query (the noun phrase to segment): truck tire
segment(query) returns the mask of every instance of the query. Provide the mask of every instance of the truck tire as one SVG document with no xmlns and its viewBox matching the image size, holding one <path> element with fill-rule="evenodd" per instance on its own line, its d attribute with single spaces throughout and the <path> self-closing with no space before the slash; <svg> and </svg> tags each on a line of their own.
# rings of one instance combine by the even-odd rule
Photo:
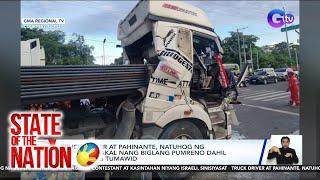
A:
<svg viewBox="0 0 320 180">
<path fill-rule="evenodd" d="M 179 120 L 176 122 L 174 122 L 166 128 L 165 127 L 164 131 L 160 137 L 160 139 L 182 139 L 180 140 L 189 139 L 203 139 L 203 136 L 199 128 L 193 123 L 187 120 Z M 171 178 L 178 179 L 184 179 L 191 175 L 191 173 L 189 172 L 158 172 L 158 176 L 162 179 L 168 179 L 166 178 L 173 179 Z"/>
<path fill-rule="evenodd" d="M 160 139 L 203 139 L 203 136 L 200 129 L 193 123 L 187 120 L 179 120 L 176 122 L 174 122 L 166 128 L 165 127 L 164 131 L 160 137 Z"/>
</svg>

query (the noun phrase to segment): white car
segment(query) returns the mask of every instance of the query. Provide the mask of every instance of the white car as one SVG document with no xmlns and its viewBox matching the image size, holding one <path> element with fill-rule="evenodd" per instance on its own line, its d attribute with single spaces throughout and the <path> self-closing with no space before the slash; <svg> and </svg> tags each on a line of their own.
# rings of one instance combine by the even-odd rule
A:
<svg viewBox="0 0 320 180">
<path fill-rule="evenodd" d="M 283 80 L 286 81 L 287 79 L 287 69 L 289 68 L 277 68 L 279 69 L 275 69 L 275 73 L 277 74 L 279 80 Z"/>
</svg>

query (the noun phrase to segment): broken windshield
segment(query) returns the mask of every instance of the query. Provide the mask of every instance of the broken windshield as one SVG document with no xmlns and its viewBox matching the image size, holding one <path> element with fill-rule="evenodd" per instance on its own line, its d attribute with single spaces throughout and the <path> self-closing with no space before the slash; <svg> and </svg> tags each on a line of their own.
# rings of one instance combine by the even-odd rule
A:
<svg viewBox="0 0 320 180">
<path fill-rule="evenodd" d="M 193 38 L 193 46 L 195 51 L 198 56 L 204 64 L 211 64 L 213 63 L 212 58 L 214 54 L 215 53 L 219 52 L 218 46 L 217 45 L 215 41 L 211 39 L 198 36 L 199 35 L 194 35 Z"/>
</svg>

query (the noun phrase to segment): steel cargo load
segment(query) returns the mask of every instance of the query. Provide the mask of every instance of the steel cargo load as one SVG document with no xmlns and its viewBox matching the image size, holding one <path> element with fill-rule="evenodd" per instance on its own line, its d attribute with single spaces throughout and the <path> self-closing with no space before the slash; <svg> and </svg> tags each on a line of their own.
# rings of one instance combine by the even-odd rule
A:
<svg viewBox="0 0 320 180">
<path fill-rule="evenodd" d="M 130 65 L 126 66 L 56 66 L 34 67 L 21 67 L 21 104 L 50 102 L 61 101 L 85 98 L 92 98 L 128 94 L 137 89 L 146 86 L 146 66 L 142 65 Z"/>
</svg>

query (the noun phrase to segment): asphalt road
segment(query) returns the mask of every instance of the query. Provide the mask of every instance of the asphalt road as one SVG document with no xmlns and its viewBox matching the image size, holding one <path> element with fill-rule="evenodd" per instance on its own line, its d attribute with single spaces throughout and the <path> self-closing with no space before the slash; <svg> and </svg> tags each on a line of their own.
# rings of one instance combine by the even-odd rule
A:
<svg viewBox="0 0 320 180">
<path fill-rule="evenodd" d="M 249 87 L 239 88 L 239 100 L 243 103 L 239 105 L 234 105 L 239 122 L 239 126 L 233 126 L 234 134 L 234 139 L 260 139 L 269 138 L 273 134 L 291 134 L 296 133 L 299 129 L 299 108 L 290 106 L 289 103 L 290 96 L 290 92 L 286 92 L 289 83 L 285 82 L 279 82 L 275 84 L 259 85 L 249 85 Z"/>
<path fill-rule="evenodd" d="M 238 89 L 239 93 L 239 100 L 243 103 L 239 105 L 234 105 L 240 126 L 233 126 L 233 134 L 232 139 L 260 139 L 269 138 L 273 134 L 297 134 L 299 127 L 299 108 L 289 106 L 289 92 L 286 92 L 288 86 L 287 82 L 278 82 L 277 84 L 257 85 L 250 85 L 246 87 Z M 262 173 L 258 172 L 234 172 L 230 173 L 224 172 L 198 172 L 200 173 L 195 173 L 188 179 L 299 179 L 299 172 L 266 172 Z"/>
</svg>

